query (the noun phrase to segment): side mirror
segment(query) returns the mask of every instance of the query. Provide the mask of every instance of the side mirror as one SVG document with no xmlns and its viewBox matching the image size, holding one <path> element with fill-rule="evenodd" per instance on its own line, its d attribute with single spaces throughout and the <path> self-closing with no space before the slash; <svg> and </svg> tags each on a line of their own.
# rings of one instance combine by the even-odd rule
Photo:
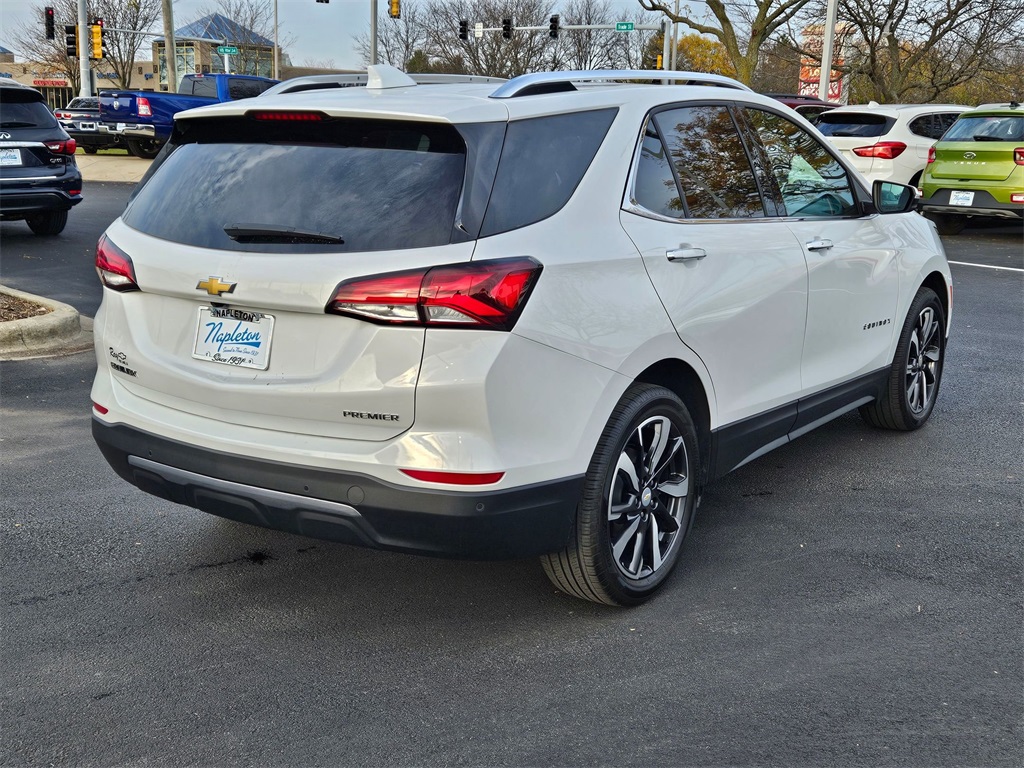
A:
<svg viewBox="0 0 1024 768">
<path fill-rule="evenodd" d="M 872 186 L 872 199 L 875 209 L 882 214 L 901 213 L 918 210 L 919 206 L 919 192 L 915 187 L 887 181 L 875 180 Z"/>
</svg>

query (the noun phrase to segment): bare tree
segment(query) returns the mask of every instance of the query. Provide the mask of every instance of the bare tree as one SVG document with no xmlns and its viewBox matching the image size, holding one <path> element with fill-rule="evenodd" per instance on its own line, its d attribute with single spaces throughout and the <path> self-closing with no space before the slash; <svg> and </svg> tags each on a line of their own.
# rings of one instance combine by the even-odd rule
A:
<svg viewBox="0 0 1024 768">
<path fill-rule="evenodd" d="M 232 57 L 233 66 L 239 73 L 250 74 L 261 74 L 261 63 L 266 70 L 268 63 L 272 70 L 271 57 L 265 46 L 260 44 L 259 37 L 272 41 L 274 37 L 274 21 L 273 4 L 271 0 L 216 0 L 201 7 L 192 23 L 213 14 L 219 14 L 234 23 L 232 39 L 227 39 L 225 43 L 235 45 L 239 48 L 239 53 Z M 279 46 L 283 49 L 290 40 L 279 40 Z"/>
<path fill-rule="evenodd" d="M 552 54 L 552 69 L 573 69 L 577 70 L 613 68 L 617 63 L 615 40 L 607 30 L 585 29 L 587 30 L 566 30 L 562 31 Z M 561 23 L 572 25 L 607 25 L 616 22 L 609 0 L 569 0 L 560 14 Z"/>
<path fill-rule="evenodd" d="M 686 5 L 681 6 L 678 14 L 672 10 L 673 3 L 656 0 L 637 0 L 644 9 L 664 14 L 674 21 L 684 24 L 696 32 L 717 38 L 725 48 L 735 68 L 736 78 L 745 83 L 751 83 L 758 64 L 761 48 L 772 38 L 776 31 L 788 25 L 801 13 L 812 0 L 750 0 L 746 3 L 731 2 L 727 0 L 705 0 L 698 8 L 706 7 L 711 17 L 700 17 Z"/>
<path fill-rule="evenodd" d="M 859 97 L 889 102 L 934 100 L 944 92 L 968 82 L 986 69 L 987 65 L 1012 46 L 1019 46 L 1024 33 L 1024 0 L 838 0 L 839 21 L 852 29 L 852 40 L 843 69 L 861 81 Z"/>
<path fill-rule="evenodd" d="M 140 50 L 145 44 L 144 36 L 115 30 L 145 31 L 149 29 L 159 16 L 160 0 L 133 0 L 127 3 L 119 0 L 94 0 L 87 7 L 88 20 L 103 18 L 105 27 L 104 38 L 109 54 L 105 60 L 114 72 L 117 87 L 127 87 Z M 45 39 L 43 24 L 44 6 L 32 6 L 31 13 L 38 21 L 25 23 L 15 32 L 14 39 L 19 51 L 26 59 L 46 66 L 53 72 L 66 78 L 75 92 L 80 90 L 81 82 L 78 58 L 67 57 L 64 30 L 64 25 L 78 24 L 78 0 L 52 0 L 52 6 L 55 10 L 56 35 L 54 40 Z M 80 32 L 79 45 L 91 46 L 89 29 Z"/>
<path fill-rule="evenodd" d="M 409 72 L 409 63 L 419 50 L 422 56 L 427 49 L 429 40 L 427 18 L 427 11 L 422 5 L 406 0 L 402 6 L 401 19 L 395 19 L 384 13 L 378 20 L 378 60 Z M 366 32 L 355 39 L 356 47 L 365 63 L 370 62 L 371 50 L 370 34 Z"/>
</svg>

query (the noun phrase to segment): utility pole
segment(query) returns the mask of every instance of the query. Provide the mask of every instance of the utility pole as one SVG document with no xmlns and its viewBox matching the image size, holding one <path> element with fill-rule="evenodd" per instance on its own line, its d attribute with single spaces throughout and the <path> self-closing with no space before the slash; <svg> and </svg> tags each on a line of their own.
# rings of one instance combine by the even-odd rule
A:
<svg viewBox="0 0 1024 768">
<path fill-rule="evenodd" d="M 377 0 L 371 0 L 371 41 L 370 64 L 375 66 L 378 62 L 378 24 L 377 20 L 378 8 Z"/>
<path fill-rule="evenodd" d="M 819 77 L 819 98 L 827 102 L 831 76 L 831 69 L 833 57 L 836 20 L 838 0 L 828 0 L 827 5 L 825 25 L 823 31 L 822 59 Z"/>
<path fill-rule="evenodd" d="M 166 67 L 168 92 L 177 92 L 176 50 L 176 42 L 174 34 L 174 26 L 172 0 L 162 0 L 162 7 L 164 34 L 164 52 Z"/>
<path fill-rule="evenodd" d="M 77 35 L 79 56 L 80 78 L 80 91 L 79 96 L 88 97 L 93 95 L 90 58 L 90 48 L 88 43 L 90 31 L 87 4 L 87 0 L 78 0 L 78 18 L 77 22 L 78 28 Z"/>
</svg>

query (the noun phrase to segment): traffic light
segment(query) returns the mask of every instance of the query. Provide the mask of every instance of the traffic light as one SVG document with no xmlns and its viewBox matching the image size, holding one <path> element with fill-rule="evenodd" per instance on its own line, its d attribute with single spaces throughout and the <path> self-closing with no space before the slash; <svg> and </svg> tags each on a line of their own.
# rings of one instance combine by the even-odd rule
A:
<svg viewBox="0 0 1024 768">
<path fill-rule="evenodd" d="M 549 26 L 549 36 L 553 39 L 557 39 L 559 34 L 560 24 L 560 19 L 559 15 L 554 15 L 550 17 Z"/>
<path fill-rule="evenodd" d="M 511 39 L 512 33 L 512 20 L 507 18 L 502 20 L 502 37 L 505 39 Z"/>
<path fill-rule="evenodd" d="M 55 39 L 55 24 L 54 7 L 44 7 L 45 34 L 46 40 L 51 40 Z"/>
<path fill-rule="evenodd" d="M 104 23 L 102 18 L 95 18 L 90 27 L 91 58 L 96 59 L 102 59 L 107 57 L 108 51 L 105 44 L 104 33 Z"/>
<path fill-rule="evenodd" d="M 74 25 L 64 25 L 66 45 L 66 52 L 68 57 L 78 57 L 78 48 L 77 27 Z"/>
<path fill-rule="evenodd" d="M 459 25 L 459 40 L 468 40 L 469 36 L 469 22 L 466 20 L 460 20 Z"/>
<path fill-rule="evenodd" d="M 400 19 L 401 12 L 400 3 L 401 0 L 389 0 L 389 16 L 396 19 Z"/>
</svg>

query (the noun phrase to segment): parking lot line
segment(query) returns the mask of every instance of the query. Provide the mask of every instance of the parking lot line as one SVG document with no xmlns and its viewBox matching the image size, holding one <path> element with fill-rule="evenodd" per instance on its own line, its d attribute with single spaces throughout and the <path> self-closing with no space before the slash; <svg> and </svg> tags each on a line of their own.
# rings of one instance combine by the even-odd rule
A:
<svg viewBox="0 0 1024 768">
<path fill-rule="evenodd" d="M 1024 269 L 1007 267 L 996 266 L 955 261 L 947 261 L 951 265 L 970 266 L 1005 271 L 1024 272 Z"/>
</svg>

